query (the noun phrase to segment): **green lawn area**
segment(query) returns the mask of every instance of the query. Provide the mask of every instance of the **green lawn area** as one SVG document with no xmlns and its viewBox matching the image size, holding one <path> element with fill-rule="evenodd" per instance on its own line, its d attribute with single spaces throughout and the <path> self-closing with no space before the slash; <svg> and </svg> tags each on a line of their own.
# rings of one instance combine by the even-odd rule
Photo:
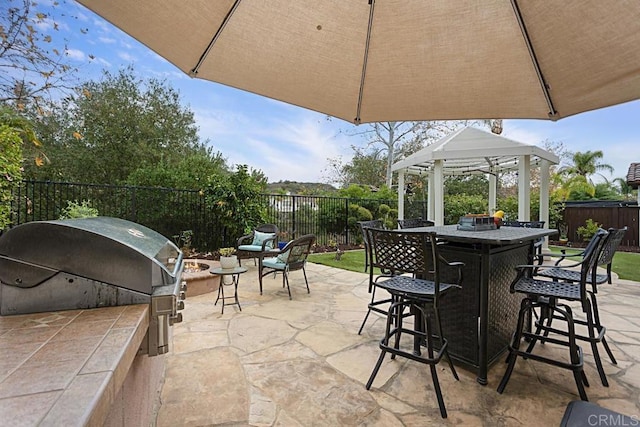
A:
<svg viewBox="0 0 640 427">
<path fill-rule="evenodd" d="M 357 272 L 365 272 L 364 268 L 365 262 L 364 249 L 359 250 L 345 251 L 342 255 L 340 260 L 335 260 L 335 252 L 330 252 L 314 254 L 309 255 L 308 261 L 315 263 Z M 379 275 L 379 272 L 375 273 Z"/>
<path fill-rule="evenodd" d="M 335 259 L 335 252 L 312 254 L 308 257 L 310 262 L 353 271 L 364 272 L 364 250 L 345 251 L 339 261 Z M 621 252 L 617 251 L 613 260 L 612 269 L 621 279 L 625 279 L 640 282 L 640 253 Z M 560 254 L 561 247 L 550 246 L 549 251 Z M 582 249 L 577 249 L 567 248 L 567 253 L 577 253 Z"/>
</svg>

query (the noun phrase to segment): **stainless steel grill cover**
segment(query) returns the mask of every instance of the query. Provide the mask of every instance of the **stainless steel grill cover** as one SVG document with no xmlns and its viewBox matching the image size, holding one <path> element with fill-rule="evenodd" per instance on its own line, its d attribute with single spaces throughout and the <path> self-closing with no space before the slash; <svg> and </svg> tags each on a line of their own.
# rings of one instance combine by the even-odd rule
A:
<svg viewBox="0 0 640 427">
<path fill-rule="evenodd" d="M 155 231 L 135 223 L 117 218 L 98 217 L 80 219 L 30 222 L 10 229 L 0 236 L 0 314 L 5 315 L 145 303 L 150 304 L 149 355 L 168 352 L 168 328 L 172 323 L 181 321 L 181 314 L 176 311 L 184 307 L 184 291 L 186 287 L 181 281 L 183 264 L 181 251 L 168 239 Z"/>
</svg>

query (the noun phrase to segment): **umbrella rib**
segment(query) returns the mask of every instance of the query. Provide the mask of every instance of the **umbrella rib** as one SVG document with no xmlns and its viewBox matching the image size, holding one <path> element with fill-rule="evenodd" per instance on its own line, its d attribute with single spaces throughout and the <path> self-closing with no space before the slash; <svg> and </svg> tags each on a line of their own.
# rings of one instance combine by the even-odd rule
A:
<svg viewBox="0 0 640 427">
<path fill-rule="evenodd" d="M 358 99 L 356 116 L 353 122 L 357 125 L 361 123 L 361 111 L 362 101 L 366 71 L 367 64 L 368 54 L 370 43 L 371 32 L 373 23 L 374 10 L 375 4 L 375 0 L 369 0 L 370 10 L 365 47 L 360 85 Z"/>
<path fill-rule="evenodd" d="M 549 87 L 543 76 L 537 57 L 534 50 L 518 5 L 517 0 L 511 0 L 511 3 L 524 39 L 526 45 L 533 64 L 533 66 L 541 86 L 543 94 L 548 105 L 549 111 L 549 117 L 552 119 L 558 119 L 558 113 L 555 108 L 549 91 Z"/>
<path fill-rule="evenodd" d="M 198 61 L 193 69 L 189 73 L 190 77 L 195 77 L 197 74 L 200 67 L 205 60 L 208 55 L 230 19 L 236 10 L 239 4 L 243 0 L 236 0 L 230 9 L 219 27 Z"/>
</svg>

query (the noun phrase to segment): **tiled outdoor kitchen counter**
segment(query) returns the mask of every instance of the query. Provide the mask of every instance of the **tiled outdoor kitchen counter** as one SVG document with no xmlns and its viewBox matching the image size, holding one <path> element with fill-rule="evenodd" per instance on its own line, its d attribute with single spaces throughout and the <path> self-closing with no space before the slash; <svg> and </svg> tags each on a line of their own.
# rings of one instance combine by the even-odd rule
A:
<svg viewBox="0 0 640 427">
<path fill-rule="evenodd" d="M 0 425 L 43 425 L 59 426 L 84 425 L 139 425 L 135 422 L 150 418 L 156 396 L 153 392 L 164 371 L 164 357 L 136 356 L 149 326 L 149 304 L 7 316 L 0 316 L 0 415 Z M 134 396 L 139 393 L 145 396 Z"/>
</svg>

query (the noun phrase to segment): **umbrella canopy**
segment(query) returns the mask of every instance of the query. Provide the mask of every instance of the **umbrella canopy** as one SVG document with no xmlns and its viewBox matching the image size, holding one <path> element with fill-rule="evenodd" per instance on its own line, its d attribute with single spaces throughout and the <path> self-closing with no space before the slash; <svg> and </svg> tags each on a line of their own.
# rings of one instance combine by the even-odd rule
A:
<svg viewBox="0 0 640 427">
<path fill-rule="evenodd" d="M 82 4 L 113 23 L 188 74 L 314 110 L 355 123 L 415 120 L 505 118 L 555 119 L 640 98 L 640 3 L 636 0 L 573 0 L 553 1 L 527 0 L 224 0 L 78 0 Z"/>
</svg>

